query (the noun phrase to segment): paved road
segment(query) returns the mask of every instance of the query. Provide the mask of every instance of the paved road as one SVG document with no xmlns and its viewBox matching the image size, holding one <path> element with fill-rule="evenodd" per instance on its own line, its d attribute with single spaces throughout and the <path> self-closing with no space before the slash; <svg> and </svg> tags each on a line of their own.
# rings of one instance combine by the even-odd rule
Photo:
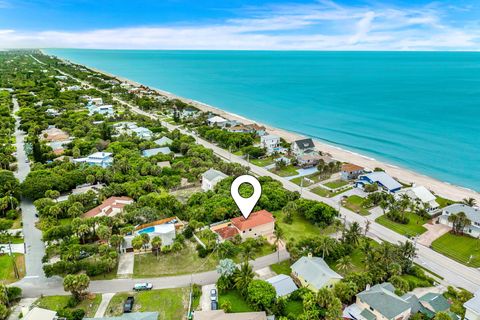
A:
<svg viewBox="0 0 480 320">
<path fill-rule="evenodd" d="M 420 244 L 417 244 L 417 255 L 416 262 L 430 270 L 438 274 L 444 278 L 443 284 L 461 287 L 473 292 L 480 288 L 480 271 L 476 269 L 465 266 Z M 324 202 L 338 209 L 341 215 L 348 223 L 357 222 L 364 226 L 366 222 L 366 218 L 340 206 L 338 202 L 328 198 L 324 198 L 317 195 L 304 188 L 302 188 L 286 179 L 278 176 L 272 173 L 264 168 L 253 165 L 242 158 L 232 154 L 225 150 L 186 131 L 163 121 L 162 124 L 170 130 L 179 129 L 182 133 L 191 135 L 195 137 L 197 142 L 212 150 L 219 156 L 227 160 L 250 167 L 252 173 L 261 176 L 268 176 L 281 182 L 286 189 L 292 191 L 299 191 L 304 198 Z M 393 243 L 404 242 L 409 239 L 395 232 L 372 221 L 371 220 L 369 236 Z M 150 114 L 114 96 L 114 100 L 128 107 L 133 111 L 138 114 L 144 115 L 153 119 L 158 119 L 157 116 Z M 74 79 L 85 85 L 92 87 L 90 84 L 79 80 L 64 72 L 57 70 L 61 73 Z"/>
<path fill-rule="evenodd" d="M 42 259 L 45 254 L 45 246 L 42 240 L 42 232 L 36 228 L 35 224 L 39 219 L 35 217 L 36 211 L 34 205 L 30 200 L 22 199 L 20 205 L 22 211 L 22 215 L 24 242 L 26 247 L 25 264 L 26 262 L 26 277 L 39 277 L 44 278 Z M 18 168 L 15 175 L 22 183 L 30 171 L 30 165 L 26 162 L 28 158 L 27 157 L 24 148 L 25 133 L 19 129 L 20 122 L 20 118 L 15 115 L 16 125 L 15 138 L 16 136 L 17 162 Z M 14 96 L 12 100 L 14 107 L 14 113 L 18 112 L 19 107 L 17 99 Z"/>
</svg>

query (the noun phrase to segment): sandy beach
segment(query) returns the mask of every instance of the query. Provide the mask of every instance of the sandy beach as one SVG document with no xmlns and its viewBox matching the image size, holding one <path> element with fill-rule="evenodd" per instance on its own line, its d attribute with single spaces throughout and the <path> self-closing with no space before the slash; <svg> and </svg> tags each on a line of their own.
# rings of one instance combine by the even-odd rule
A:
<svg viewBox="0 0 480 320">
<path fill-rule="evenodd" d="M 449 199 L 457 201 L 467 198 L 474 198 L 480 204 L 480 193 L 470 189 L 437 180 L 433 178 L 410 170 L 393 165 L 350 151 L 313 139 L 318 150 L 331 155 L 335 160 L 353 163 L 371 169 L 378 167 L 384 169 L 387 173 L 396 178 L 400 181 L 407 184 L 414 183 L 417 185 L 423 185 L 437 195 Z M 256 121 L 237 115 L 198 101 L 178 96 L 172 93 L 153 87 L 148 87 L 160 94 L 172 99 L 177 99 L 192 105 L 202 111 L 215 113 L 229 120 L 236 120 L 245 124 L 256 123 L 265 126 L 268 132 L 279 136 L 290 142 L 307 137 L 302 135 L 285 130 L 273 127 L 267 124 Z M 142 84 L 107 72 L 86 66 L 88 68 L 95 71 L 115 78 L 123 82 L 127 82 L 133 86 L 141 86 Z"/>
</svg>

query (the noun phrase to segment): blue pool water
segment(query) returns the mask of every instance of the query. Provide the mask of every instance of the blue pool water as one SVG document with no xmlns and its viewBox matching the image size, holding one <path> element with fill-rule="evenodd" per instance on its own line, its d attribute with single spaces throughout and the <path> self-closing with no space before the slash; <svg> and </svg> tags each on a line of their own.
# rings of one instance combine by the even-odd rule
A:
<svg viewBox="0 0 480 320">
<path fill-rule="evenodd" d="M 237 114 L 278 127 L 320 139 L 332 144 L 417 171 L 454 184 L 480 190 L 480 53 L 466 52 L 287 52 L 249 51 L 163 51 L 54 49 L 46 52 L 186 97 L 201 101 Z"/>
<path fill-rule="evenodd" d="M 150 233 L 151 233 L 155 231 L 155 227 L 153 225 L 152 227 L 148 227 L 138 231 L 137 233 L 139 234 Z"/>
</svg>

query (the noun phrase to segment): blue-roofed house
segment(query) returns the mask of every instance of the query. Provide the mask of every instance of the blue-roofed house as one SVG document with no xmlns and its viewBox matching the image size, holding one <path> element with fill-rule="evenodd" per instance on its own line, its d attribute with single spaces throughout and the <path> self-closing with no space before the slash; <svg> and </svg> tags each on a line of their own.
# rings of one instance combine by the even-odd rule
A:
<svg viewBox="0 0 480 320">
<path fill-rule="evenodd" d="M 281 274 L 278 275 L 273 277 L 266 280 L 268 282 L 272 284 L 272 285 L 275 289 L 277 297 L 282 297 L 290 295 L 290 294 L 298 289 L 298 288 L 291 277 L 287 275 Z"/>
<path fill-rule="evenodd" d="M 359 178 L 355 183 L 356 187 L 363 187 L 368 184 L 376 184 L 378 185 L 387 191 L 393 193 L 400 190 L 402 186 L 401 184 L 386 173 L 382 171 L 372 172 L 364 175 L 360 175 Z"/>
<path fill-rule="evenodd" d="M 85 163 L 89 165 L 96 166 L 100 166 L 104 168 L 109 167 L 113 162 L 113 158 L 112 153 L 106 152 L 97 152 L 83 158 L 72 159 L 74 163 Z"/>
<path fill-rule="evenodd" d="M 154 156 L 160 153 L 166 155 L 170 154 L 172 152 L 169 147 L 162 147 L 160 148 L 156 148 L 144 150 L 142 151 L 142 155 L 143 157 L 147 157 Z"/>
<path fill-rule="evenodd" d="M 332 270 L 322 258 L 314 257 L 310 254 L 306 257 L 302 257 L 291 266 L 293 278 L 302 286 L 308 288 L 315 292 L 322 288 L 332 288 L 336 283 L 340 281 L 343 277 Z"/>
</svg>

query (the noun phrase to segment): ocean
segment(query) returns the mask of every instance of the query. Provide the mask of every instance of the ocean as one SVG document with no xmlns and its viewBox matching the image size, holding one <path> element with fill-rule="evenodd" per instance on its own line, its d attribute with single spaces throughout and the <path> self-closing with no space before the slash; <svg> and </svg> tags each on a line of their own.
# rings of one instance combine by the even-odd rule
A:
<svg viewBox="0 0 480 320">
<path fill-rule="evenodd" d="M 236 114 L 277 127 L 303 134 L 352 151 L 424 174 L 446 182 L 480 191 L 480 53 L 468 52 L 309 52 L 287 51 L 189 51 L 47 49 L 47 53 L 92 67 L 188 98 L 200 101 Z"/>
</svg>

